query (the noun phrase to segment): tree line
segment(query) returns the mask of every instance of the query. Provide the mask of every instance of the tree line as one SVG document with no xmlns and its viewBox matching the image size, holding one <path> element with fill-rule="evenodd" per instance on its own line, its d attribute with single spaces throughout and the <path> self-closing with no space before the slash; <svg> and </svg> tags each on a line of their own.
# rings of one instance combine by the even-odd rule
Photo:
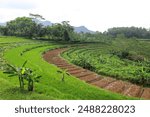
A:
<svg viewBox="0 0 150 117">
<path fill-rule="evenodd" d="M 119 27 L 111 28 L 104 32 L 86 33 L 75 33 L 74 30 L 73 25 L 72 27 L 69 23 L 69 21 L 64 21 L 60 23 L 51 24 L 53 25 L 51 26 L 43 26 L 42 24 L 35 22 L 34 18 L 35 19 L 42 20 L 46 20 L 41 15 L 35 14 L 30 14 L 30 17 L 19 17 L 14 20 L 7 22 L 6 26 L 0 26 L 0 35 L 11 36 L 18 36 L 22 37 L 33 38 L 37 39 L 42 37 L 43 38 L 51 39 L 55 40 L 74 41 L 102 41 L 109 40 L 113 38 L 119 37 L 121 34 L 121 36 L 126 38 L 130 38 L 134 37 L 135 38 L 150 39 L 150 30 L 144 29 L 146 28 L 130 27 Z"/>
<path fill-rule="evenodd" d="M 116 27 L 108 29 L 108 31 L 104 33 L 113 37 L 117 37 L 117 35 L 121 35 L 121 33 L 124 37 L 129 38 L 133 38 L 131 37 L 146 39 L 150 39 L 150 30 L 145 29 L 147 28 L 143 28 L 139 27 L 141 28 L 135 27 Z"/>
</svg>

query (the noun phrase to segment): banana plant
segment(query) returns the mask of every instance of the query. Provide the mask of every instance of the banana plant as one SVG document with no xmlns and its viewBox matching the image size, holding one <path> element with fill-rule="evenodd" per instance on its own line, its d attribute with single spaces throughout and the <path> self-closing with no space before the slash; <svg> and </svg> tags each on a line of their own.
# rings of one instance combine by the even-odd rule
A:
<svg viewBox="0 0 150 117">
<path fill-rule="evenodd" d="M 25 67 L 24 76 L 23 75 L 24 79 L 28 81 L 28 91 L 33 91 L 34 85 L 34 81 L 37 82 L 39 82 L 39 78 L 42 76 L 36 76 L 38 75 L 34 74 L 33 70 L 29 69 L 31 68 L 26 68 Z"/>
<path fill-rule="evenodd" d="M 70 75 L 67 71 L 68 70 L 59 70 L 56 72 L 62 74 L 61 81 L 64 82 L 65 80 L 65 75 L 71 76 Z"/>
<path fill-rule="evenodd" d="M 26 68 L 25 66 L 27 62 L 26 60 L 21 67 L 17 67 L 9 64 L 7 64 L 8 67 L 4 73 L 10 74 L 9 75 L 9 77 L 16 76 L 18 76 L 20 87 L 21 90 L 24 90 L 24 84 L 25 86 L 24 80 L 27 80 L 28 82 L 28 91 L 33 91 L 33 85 L 34 81 L 38 82 L 39 80 L 38 79 L 42 76 L 38 76 L 35 74 L 33 72 L 30 68 Z"/>
</svg>

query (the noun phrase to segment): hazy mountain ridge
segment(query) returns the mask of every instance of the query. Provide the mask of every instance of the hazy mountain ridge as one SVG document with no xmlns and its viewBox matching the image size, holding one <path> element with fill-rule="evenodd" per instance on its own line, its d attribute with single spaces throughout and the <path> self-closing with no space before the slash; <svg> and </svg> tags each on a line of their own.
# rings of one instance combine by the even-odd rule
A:
<svg viewBox="0 0 150 117">
<path fill-rule="evenodd" d="M 75 32 L 79 33 L 83 33 L 81 32 L 86 33 L 93 33 L 95 32 L 90 30 L 84 26 L 80 26 L 78 27 L 74 27 Z"/>
<path fill-rule="evenodd" d="M 39 24 L 42 24 L 44 26 L 51 26 L 53 23 L 49 21 L 45 20 L 46 21 L 41 21 L 37 19 L 34 19 L 32 20 Z"/>
<path fill-rule="evenodd" d="M 0 23 L 0 26 L 6 26 L 6 23 Z"/>
</svg>

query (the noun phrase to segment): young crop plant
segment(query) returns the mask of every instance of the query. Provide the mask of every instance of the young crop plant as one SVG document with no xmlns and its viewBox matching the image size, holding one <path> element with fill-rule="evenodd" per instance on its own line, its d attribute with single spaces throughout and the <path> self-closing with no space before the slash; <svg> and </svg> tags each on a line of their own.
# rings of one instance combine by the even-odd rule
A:
<svg viewBox="0 0 150 117">
<path fill-rule="evenodd" d="M 145 71 L 146 69 L 143 67 L 142 67 L 139 74 L 141 78 L 139 79 L 139 83 L 143 85 L 146 84 L 146 85 L 150 85 L 150 79 L 148 75 Z"/>
<path fill-rule="evenodd" d="M 91 62 L 86 59 L 87 58 L 82 57 L 84 58 L 80 58 L 72 60 L 72 64 L 73 63 L 82 67 L 85 69 L 91 70 L 94 71 L 95 69 L 95 67 L 90 63 Z"/>
<path fill-rule="evenodd" d="M 56 72 L 62 74 L 61 81 L 64 82 L 65 80 L 65 75 L 71 76 L 70 75 L 67 71 L 68 70 L 59 70 Z"/>
<path fill-rule="evenodd" d="M 72 63 L 76 65 L 80 66 L 84 68 L 95 72 L 101 75 L 104 75 L 113 77 L 120 80 L 125 80 L 135 84 L 142 85 L 145 87 L 149 87 L 150 85 L 150 61 L 149 44 L 145 42 L 139 42 L 138 46 L 135 46 L 134 41 L 132 44 L 132 40 L 113 40 L 114 43 L 108 44 L 100 44 L 102 43 L 94 44 L 90 44 L 86 46 L 74 47 L 63 53 L 64 57 Z"/>
<path fill-rule="evenodd" d="M 28 83 L 28 91 L 33 91 L 34 85 L 34 81 L 37 82 L 39 82 L 39 78 L 42 76 L 37 76 L 33 71 L 32 69 L 28 68 L 25 67 L 25 66 L 27 62 L 26 60 L 21 67 L 18 67 L 8 64 L 7 63 L 8 67 L 7 69 L 4 73 L 10 74 L 9 77 L 16 76 L 18 76 L 20 88 L 22 92 L 24 89 L 25 81 L 24 81 L 25 79 Z"/>
</svg>

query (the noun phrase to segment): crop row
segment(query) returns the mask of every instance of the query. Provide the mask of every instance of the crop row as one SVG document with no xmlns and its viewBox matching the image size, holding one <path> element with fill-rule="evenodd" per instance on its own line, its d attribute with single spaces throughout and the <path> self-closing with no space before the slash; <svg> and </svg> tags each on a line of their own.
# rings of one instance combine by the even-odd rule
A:
<svg viewBox="0 0 150 117">
<path fill-rule="evenodd" d="M 3 56 L 4 56 L 5 51 L 10 49 L 13 48 L 20 46 L 27 45 L 32 45 L 36 43 L 28 42 L 13 42 L 11 43 L 1 43 L 0 48 L 0 70 L 2 70 L 6 69 L 6 65 L 7 63 Z"/>
<path fill-rule="evenodd" d="M 138 55 L 135 54 L 131 56 L 130 53 L 125 53 L 124 51 L 112 46 L 102 45 L 96 46 L 92 45 L 86 47 L 86 46 L 78 48 L 72 48 L 69 50 L 63 53 L 63 57 L 67 59 L 71 62 L 84 68 L 91 70 L 100 74 L 114 77 L 118 79 L 128 80 L 129 81 L 138 84 L 146 86 L 150 86 L 150 63 L 149 59 L 139 59 L 140 60 L 129 59 L 128 56 L 130 56 L 138 59 Z M 117 52 L 116 53 L 116 54 L 112 53 L 112 50 Z M 126 56 L 123 54 L 127 54 Z M 117 54 L 119 54 L 121 55 L 117 55 Z"/>
</svg>

